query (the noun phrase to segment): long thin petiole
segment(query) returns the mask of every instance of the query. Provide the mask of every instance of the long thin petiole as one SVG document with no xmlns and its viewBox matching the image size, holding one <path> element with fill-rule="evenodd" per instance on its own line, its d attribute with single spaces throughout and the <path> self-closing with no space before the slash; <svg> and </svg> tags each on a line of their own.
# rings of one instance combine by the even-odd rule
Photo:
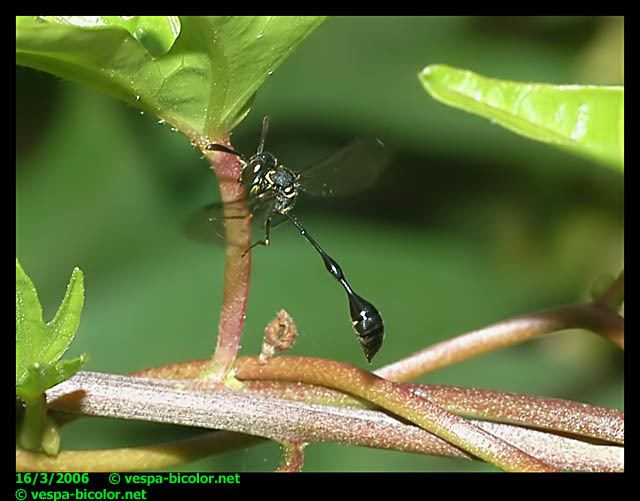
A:
<svg viewBox="0 0 640 501">
<path fill-rule="evenodd" d="M 323 259 L 326 268 L 329 272 L 343 287 L 347 293 L 349 301 L 352 324 L 360 344 L 369 363 L 379 350 L 382 344 L 384 336 L 384 325 L 382 317 L 375 306 L 354 292 L 347 280 L 341 268 L 335 260 L 331 258 L 309 234 L 299 221 L 291 214 L 282 214 L 294 224 L 302 236 L 313 246 Z"/>
<path fill-rule="evenodd" d="M 327 254 L 296 218 L 291 214 L 282 214 L 294 224 L 302 236 L 313 246 L 323 259 L 326 268 L 333 277 L 344 287 L 348 294 L 354 294 L 353 290 L 347 281 L 341 268 L 337 262 Z"/>
</svg>

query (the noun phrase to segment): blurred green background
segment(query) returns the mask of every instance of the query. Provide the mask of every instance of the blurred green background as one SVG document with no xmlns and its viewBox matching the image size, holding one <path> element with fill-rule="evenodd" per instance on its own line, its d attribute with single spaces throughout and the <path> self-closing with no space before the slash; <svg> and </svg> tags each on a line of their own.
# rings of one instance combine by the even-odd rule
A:
<svg viewBox="0 0 640 501">
<path fill-rule="evenodd" d="M 322 245 L 341 263 L 354 288 L 380 308 L 386 320 L 386 339 L 374 366 L 384 365 L 428 345 L 508 317 L 587 298 L 591 282 L 602 272 L 617 274 L 622 266 L 623 218 L 623 175 L 548 146 L 521 138 L 484 120 L 434 102 L 421 87 L 416 74 L 427 64 L 441 63 L 469 69 L 490 77 L 550 83 L 623 83 L 622 18 L 572 17 L 383 17 L 379 18 L 332 18 L 318 28 L 263 86 L 247 119 L 234 132 L 232 141 L 240 152 L 255 151 L 263 114 L 272 119 L 268 148 L 289 166 L 304 165 L 335 150 L 355 136 L 380 136 L 393 152 L 393 160 L 374 189 L 347 199 L 305 199 L 297 208 L 298 216 Z M 201 246 L 184 237 L 184 220 L 219 197 L 213 174 L 184 137 L 124 104 L 49 75 L 20 67 L 16 69 L 17 181 L 17 256 L 39 290 L 47 321 L 56 310 L 74 265 L 84 270 L 87 291 L 83 320 L 69 355 L 90 352 L 88 370 L 121 373 L 172 362 L 209 357 L 215 345 L 224 261 L 222 245 Z M 332 358 L 367 367 L 351 328 L 344 292 L 327 274 L 315 251 L 288 225 L 274 232 L 271 248 L 256 248 L 242 354 L 258 354 L 264 327 L 280 307 L 288 309 L 301 333 L 292 353 Z M 540 339 L 430 374 L 421 381 L 481 387 L 551 396 L 623 408 L 623 354 L 592 333 L 574 332 Z M 430 471 L 495 470 L 479 463 L 330 444 L 312 444 L 305 450 L 305 471 Z M 85 449 L 151 443 L 194 435 L 200 431 L 170 426 L 86 418 L 63 428 L 63 448 Z M 272 471 L 280 460 L 277 445 L 265 444 L 184 465 L 183 470 Z"/>
</svg>

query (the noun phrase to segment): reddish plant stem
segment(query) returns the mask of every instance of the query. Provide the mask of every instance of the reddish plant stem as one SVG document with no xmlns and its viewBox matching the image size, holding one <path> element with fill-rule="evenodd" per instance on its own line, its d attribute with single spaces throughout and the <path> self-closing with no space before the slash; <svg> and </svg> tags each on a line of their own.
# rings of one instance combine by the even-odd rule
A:
<svg viewBox="0 0 640 501">
<path fill-rule="evenodd" d="M 431 346 L 408 357 L 376 370 L 375 374 L 389 380 L 400 382 L 409 381 L 430 372 L 498 349 L 508 347 L 547 334 L 560 330 L 574 328 L 584 329 L 603 335 L 620 347 L 624 348 L 624 319 L 610 310 L 595 304 L 576 304 L 512 318 L 456 337 Z M 197 371 L 202 369 L 202 362 L 195 361 L 178 364 L 172 364 L 153 370 L 157 377 L 180 378 L 197 377 Z M 137 374 L 146 373 L 142 371 Z"/>
<path fill-rule="evenodd" d="M 86 415 L 171 423 L 180 425 L 229 430 L 257 435 L 279 441 L 310 442 L 334 442 L 436 455 L 470 458 L 466 454 L 421 428 L 403 423 L 381 412 L 369 410 L 321 406 L 230 390 L 223 385 L 195 380 L 172 381 L 165 379 L 143 379 L 126 376 L 81 372 L 47 392 L 50 409 Z M 136 469 L 136 463 L 148 467 L 155 461 L 163 465 L 166 457 L 153 450 L 145 456 L 139 448 L 134 448 L 132 455 L 120 450 L 92 451 L 97 457 L 85 466 L 96 471 L 109 463 L 111 470 Z M 70 453 L 59 457 L 60 461 L 46 463 L 50 469 L 62 470 L 78 463 L 84 455 L 80 453 L 75 455 Z M 22 454 L 21 469 L 38 468 L 31 461 L 43 461 L 41 457 Z M 107 464 L 99 457 L 105 452 Z M 114 466 L 116 460 L 121 461 L 121 468 Z M 179 443 L 176 448 L 185 452 Z"/>
<path fill-rule="evenodd" d="M 210 365 L 202 376 L 213 381 L 222 382 L 232 366 L 238 351 L 245 321 L 251 269 L 251 258 L 250 253 L 243 256 L 243 252 L 250 246 L 251 234 L 249 217 L 245 218 L 230 218 L 225 221 L 226 255 L 223 296 L 220 315 L 216 348 Z M 242 170 L 242 164 L 236 156 L 227 153 L 209 152 L 202 148 L 212 167 L 219 183 L 222 202 L 234 202 L 244 198 L 244 189 L 241 183 L 237 182 Z M 232 214 L 238 216 L 237 206 Z M 250 215 L 247 207 L 246 215 Z"/>
<path fill-rule="evenodd" d="M 416 394 L 430 400 L 448 411 L 467 417 L 497 421 L 587 437 L 618 444 L 624 444 L 624 412 L 599 406 L 559 399 L 481 389 L 442 385 L 427 385 L 411 384 Z M 239 357 L 235 363 L 236 377 L 243 381 L 243 390 L 310 403 L 367 408 L 376 407 L 369 402 L 337 390 L 300 381 L 293 383 L 278 380 L 278 373 L 269 373 L 269 366 L 261 366 L 265 379 L 256 380 L 254 370 L 257 357 Z M 173 364 L 136 372 L 135 376 L 171 379 L 191 379 L 197 377 L 207 361 L 193 361 L 182 364 Z M 280 356 L 285 361 L 292 358 L 287 356 Z"/>
<path fill-rule="evenodd" d="M 546 397 L 540 397 L 472 388 L 411 384 L 416 393 L 444 406 L 451 412 L 469 417 L 480 419 L 488 419 L 505 423 L 523 425 L 558 432 L 582 436 L 624 445 L 624 412 L 618 410 L 576 402 Z"/>
<path fill-rule="evenodd" d="M 402 382 L 411 380 L 438 369 L 499 349 L 507 347 L 556 331 L 573 328 L 585 329 L 603 335 L 619 346 L 624 347 L 624 319 L 612 311 L 590 304 L 580 304 L 561 307 L 510 319 L 443 341 L 375 371 L 376 375 L 392 381 Z"/>
<path fill-rule="evenodd" d="M 439 344 L 400 362 L 394 376 L 401 380 L 420 375 L 424 370 L 430 370 L 508 345 L 523 341 L 542 334 L 572 327 L 586 328 L 605 335 L 611 339 L 624 339 L 623 319 L 616 314 L 594 305 L 573 305 L 511 319 Z M 276 379 L 295 382 L 304 382 L 337 388 L 364 398 L 424 426 L 425 424 L 411 418 L 408 414 L 418 417 L 414 411 L 421 406 L 414 402 L 408 402 L 407 388 L 386 387 L 380 392 L 374 381 L 366 379 L 374 376 L 364 372 L 356 377 L 359 381 L 355 386 L 347 381 L 355 375 L 344 374 L 336 379 L 333 371 L 337 367 L 328 367 L 328 361 L 320 361 L 321 370 L 317 370 L 318 361 L 296 357 L 280 357 L 267 365 L 252 367 L 255 362 L 249 359 L 247 363 L 251 370 L 257 370 L 259 374 L 249 376 L 241 371 L 248 366 L 243 363 L 239 364 L 238 376 L 253 379 Z M 427 417 L 426 428 L 449 441 L 491 462 L 510 468 L 517 464 L 516 468 L 521 469 L 521 460 L 527 463 L 529 459 L 509 457 L 510 453 L 503 450 L 492 450 L 483 440 L 487 438 L 456 427 L 457 423 L 448 420 L 450 416 L 439 414 L 437 410 L 427 405 L 426 411 L 432 411 Z M 175 365 L 144 373 L 148 376 L 187 378 L 192 377 L 198 369 L 198 363 L 191 363 L 185 366 Z M 296 358 L 298 371 L 280 370 L 280 362 L 286 360 L 286 367 L 291 370 L 290 361 Z M 345 379 L 348 384 L 340 386 Z M 367 388 L 367 384 L 371 384 L 373 388 Z M 274 362 L 277 369 L 273 372 Z M 534 464 L 534 470 L 540 467 Z"/>
<path fill-rule="evenodd" d="M 412 355 L 375 371 L 376 375 L 397 382 L 408 381 L 440 368 L 451 365 L 488 352 L 520 343 L 559 330 L 573 328 L 586 329 L 607 337 L 620 347 L 624 347 L 624 319 L 614 312 L 594 304 L 576 304 L 557 308 L 509 319 L 456 337 L 431 346 Z M 203 367 L 202 361 L 191 361 L 140 371 L 134 374 L 168 378 L 196 378 Z"/>
<path fill-rule="evenodd" d="M 307 444 L 307 443 L 288 440 L 281 442 L 281 448 L 282 456 L 281 461 L 276 471 L 281 473 L 294 472 L 299 472 L 302 470 L 304 463 L 304 453 L 303 451 Z"/>
<path fill-rule="evenodd" d="M 336 388 L 366 399 L 418 425 L 428 431 L 456 446 L 507 471 L 556 471 L 553 467 L 513 446 L 465 420 L 416 395 L 406 386 L 382 379 L 369 372 L 334 361 L 301 357 L 277 357 L 262 365 L 254 359 L 244 359 L 244 369 L 250 371 L 254 379 L 276 379 L 295 382 L 300 381 Z"/>
<path fill-rule="evenodd" d="M 222 385 L 193 380 L 171 381 L 164 379 L 145 379 L 97 373 L 81 372 L 46 393 L 51 407 L 64 412 L 169 423 L 215 429 L 228 429 L 281 441 L 306 442 L 334 442 L 428 454 L 469 458 L 467 454 L 420 428 L 403 422 L 385 413 L 366 409 L 344 408 L 290 401 L 271 396 L 253 394 L 229 390 Z M 619 471 L 623 470 L 622 447 L 595 445 L 543 432 L 498 423 L 474 422 L 476 426 L 560 469 L 587 471 Z M 200 449 L 196 442 L 165 444 L 167 451 L 159 450 L 154 446 L 134 448 L 130 450 L 70 451 L 48 461 L 41 456 L 16 449 L 16 467 L 22 470 L 73 471 L 138 470 L 142 467 L 152 469 L 200 457 Z M 209 447 L 211 437 L 203 435 L 203 447 Z"/>
<path fill-rule="evenodd" d="M 301 357 L 275 357 L 265 364 L 260 364 L 256 357 L 245 357 L 242 362 L 242 370 L 250 373 L 252 379 L 275 379 L 294 382 L 300 381 L 339 389 L 363 398 L 376 404 L 416 424 L 439 437 L 473 455 L 508 471 L 556 471 L 553 467 L 513 446 L 465 420 L 414 394 L 412 390 L 403 385 L 384 380 L 366 371 L 334 361 Z M 166 371 L 145 371 L 145 377 L 167 377 L 168 372 L 179 378 L 182 374 L 174 367 Z M 188 367 L 192 370 L 197 366 L 192 362 Z"/>
<path fill-rule="evenodd" d="M 483 419 L 543 429 L 558 433 L 563 433 L 587 437 L 618 444 L 624 444 L 624 415 L 622 411 L 565 400 L 480 389 L 440 385 L 428 385 L 410 384 L 416 393 L 451 412 L 468 418 Z M 243 389 L 247 391 L 281 397 L 293 400 L 330 405 L 371 408 L 370 404 L 362 400 L 338 391 L 314 385 L 299 383 L 294 384 L 280 381 L 271 381 L 243 380 Z M 243 370 L 245 357 L 237 360 L 238 379 L 251 378 L 250 370 Z"/>
</svg>

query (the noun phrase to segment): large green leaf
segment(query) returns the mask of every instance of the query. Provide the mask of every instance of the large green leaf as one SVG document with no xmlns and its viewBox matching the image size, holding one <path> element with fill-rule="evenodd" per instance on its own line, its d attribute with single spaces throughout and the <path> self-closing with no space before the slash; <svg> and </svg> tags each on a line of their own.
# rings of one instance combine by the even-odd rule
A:
<svg viewBox="0 0 640 501">
<path fill-rule="evenodd" d="M 432 65 L 425 68 L 418 76 L 426 89 L 436 100 L 489 119 L 517 133 L 533 139 L 558 145 L 576 153 L 588 156 L 615 168 L 623 169 L 624 161 L 624 88 L 619 86 L 557 85 L 526 83 L 486 78 L 469 71 L 457 69 L 442 65 Z"/>
<path fill-rule="evenodd" d="M 33 17 L 21 16 L 16 19 L 16 63 L 46 71 L 93 88 L 151 112 L 191 136 L 202 135 L 212 138 L 224 136 L 245 116 L 256 91 L 296 46 L 323 21 L 325 17 L 228 16 L 212 17 L 190 16 L 175 17 L 153 16 L 126 17 L 110 16 L 79 16 Z"/>
<path fill-rule="evenodd" d="M 36 400 L 45 390 L 72 376 L 86 361 L 86 355 L 70 360 L 60 361 L 60 359 L 71 343 L 78 328 L 84 301 L 84 288 L 82 272 L 78 268 L 74 269 L 61 305 L 53 320 L 45 325 L 42 318 L 42 310 L 35 287 L 16 258 L 16 394 L 26 400 Z"/>
</svg>

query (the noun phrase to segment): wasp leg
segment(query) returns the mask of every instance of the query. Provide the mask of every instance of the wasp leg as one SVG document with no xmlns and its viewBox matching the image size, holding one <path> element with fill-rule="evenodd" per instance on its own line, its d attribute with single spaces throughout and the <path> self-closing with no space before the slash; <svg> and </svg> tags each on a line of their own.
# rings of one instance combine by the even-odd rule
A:
<svg viewBox="0 0 640 501">
<path fill-rule="evenodd" d="M 232 216 L 218 216 L 210 217 L 207 219 L 211 222 L 218 220 L 237 219 L 246 219 L 251 218 L 251 215 L 236 215 Z"/>
<path fill-rule="evenodd" d="M 242 257 L 243 257 L 253 248 L 259 245 L 269 246 L 270 242 L 270 234 L 271 230 L 272 216 L 270 215 L 265 222 L 265 238 L 254 243 L 248 248 L 243 252 Z"/>
</svg>

